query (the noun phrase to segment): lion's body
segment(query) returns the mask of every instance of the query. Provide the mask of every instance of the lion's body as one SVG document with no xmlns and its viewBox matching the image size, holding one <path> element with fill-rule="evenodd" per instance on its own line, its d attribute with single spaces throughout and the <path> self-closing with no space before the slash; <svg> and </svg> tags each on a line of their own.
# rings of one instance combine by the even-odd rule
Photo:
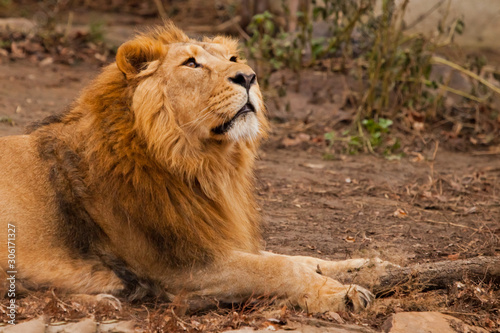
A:
<svg viewBox="0 0 500 333">
<path fill-rule="evenodd" d="M 15 225 L 16 261 L 17 277 L 29 288 L 53 287 L 73 293 L 114 293 L 136 298 L 186 291 L 194 295 L 209 295 L 231 301 L 247 297 L 254 293 L 276 294 L 302 306 L 304 295 L 330 284 L 331 301 L 321 299 L 311 308 L 316 310 L 341 308 L 346 291 L 338 282 L 321 276 L 314 271 L 320 261 L 297 259 L 297 265 L 288 257 L 261 253 L 260 222 L 253 194 L 253 166 L 259 139 L 265 135 L 267 127 L 264 104 L 251 70 L 243 63 L 226 60 L 237 53 L 235 41 L 222 38 L 197 42 L 189 39 L 174 27 L 168 26 L 164 30 L 136 38 L 119 49 L 116 63 L 108 66 L 82 94 L 68 112 L 48 118 L 32 126 L 28 135 L 0 138 L 0 247 L 6 250 L 7 224 Z M 8 272 L 6 251 L 1 252 L 0 268 Z M 311 286 L 305 288 L 301 282 L 306 276 Z M 355 307 L 362 307 L 363 302 L 354 300 Z"/>
</svg>

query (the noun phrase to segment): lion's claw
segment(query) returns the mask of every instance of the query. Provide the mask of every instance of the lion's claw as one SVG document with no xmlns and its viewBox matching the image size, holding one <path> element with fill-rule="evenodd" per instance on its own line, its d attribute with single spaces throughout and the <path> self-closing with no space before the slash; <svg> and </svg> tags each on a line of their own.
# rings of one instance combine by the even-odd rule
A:
<svg viewBox="0 0 500 333">
<path fill-rule="evenodd" d="M 360 286 L 356 285 L 350 285 L 345 297 L 346 304 L 347 308 L 350 304 L 352 306 L 354 311 L 359 311 L 364 309 L 368 307 L 373 301 L 375 297 L 370 291 Z"/>
<path fill-rule="evenodd" d="M 357 297 L 359 297 L 360 301 L 361 309 L 365 309 L 366 308 L 372 303 L 375 298 L 375 295 L 374 295 L 368 290 L 362 287 L 358 286 L 354 286 L 357 292 Z"/>
<path fill-rule="evenodd" d="M 369 290 L 357 285 L 343 285 L 332 279 L 328 278 L 322 281 L 322 285 L 317 289 L 316 289 L 318 285 L 310 285 L 311 289 L 300 297 L 298 304 L 304 309 L 312 313 L 322 313 L 328 311 L 351 311 L 358 312 L 368 307 L 373 301 L 375 297 Z"/>
</svg>

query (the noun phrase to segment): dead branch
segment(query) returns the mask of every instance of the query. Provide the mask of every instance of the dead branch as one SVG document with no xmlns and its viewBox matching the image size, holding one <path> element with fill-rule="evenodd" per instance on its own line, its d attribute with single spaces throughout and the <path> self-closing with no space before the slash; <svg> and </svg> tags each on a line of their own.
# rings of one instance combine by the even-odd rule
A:
<svg viewBox="0 0 500 333">
<path fill-rule="evenodd" d="M 163 5 L 161 0 L 154 0 L 154 2 L 156 6 L 160 17 L 164 20 L 168 19 L 168 16 Z"/>
<path fill-rule="evenodd" d="M 431 63 L 436 64 L 440 64 L 448 66 L 474 79 L 478 81 L 483 84 L 489 88 L 494 92 L 498 94 L 500 94 L 500 88 L 497 87 L 493 84 L 471 71 L 464 68 L 463 67 L 456 64 L 443 58 L 437 56 L 433 56 L 431 59 Z"/>
<path fill-rule="evenodd" d="M 451 285 L 455 282 L 468 278 L 475 281 L 500 283 L 500 257 L 497 256 L 493 257 L 480 257 L 451 261 L 446 261 L 416 265 L 408 267 L 388 267 L 385 272 L 380 278 L 380 282 L 373 288 L 375 293 L 380 296 L 386 295 L 391 293 L 399 286 L 410 286 L 415 285 L 422 289 L 441 289 Z"/>
<path fill-rule="evenodd" d="M 454 223 L 450 222 L 442 221 L 436 221 L 428 219 L 424 219 L 426 220 L 413 220 L 416 222 L 423 222 L 427 223 L 440 224 L 457 227 L 473 230 L 473 231 L 477 232 L 481 231 L 479 229 L 471 227 L 464 225 Z"/>
</svg>

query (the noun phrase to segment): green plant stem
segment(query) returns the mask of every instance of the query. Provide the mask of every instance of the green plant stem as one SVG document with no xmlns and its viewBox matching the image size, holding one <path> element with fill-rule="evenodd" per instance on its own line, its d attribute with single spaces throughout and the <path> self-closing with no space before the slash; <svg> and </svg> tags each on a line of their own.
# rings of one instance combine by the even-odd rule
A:
<svg viewBox="0 0 500 333">
<path fill-rule="evenodd" d="M 360 120 L 358 118 L 357 122 L 357 126 L 358 132 L 363 144 L 368 150 L 371 154 L 376 155 L 370 142 L 369 139 L 367 139 L 363 131 L 362 125 Z"/>
<path fill-rule="evenodd" d="M 478 75 L 469 70 L 466 69 L 462 67 L 457 64 L 440 57 L 436 56 L 432 56 L 434 57 L 431 57 L 431 63 L 436 64 L 442 64 L 450 67 L 460 72 L 469 76 L 483 84 L 489 88 L 496 93 L 500 95 L 500 88 L 497 87 Z"/>
<path fill-rule="evenodd" d="M 335 48 L 339 44 L 343 41 L 347 41 L 351 36 L 354 28 L 359 21 L 361 16 L 369 9 L 369 6 L 361 6 L 356 12 L 354 16 L 345 27 L 339 35 L 339 36 L 344 37 L 339 39 L 337 38 L 332 39 L 328 45 L 324 50 L 324 51 L 319 54 L 318 58 L 325 56 L 330 50 Z"/>
<path fill-rule="evenodd" d="M 488 100 L 484 99 L 481 99 L 468 93 L 450 87 L 441 83 L 437 82 L 437 84 L 439 88 L 457 95 L 480 103 L 484 103 Z M 432 83 L 428 80 L 423 80 L 422 83 L 427 84 Z"/>
</svg>

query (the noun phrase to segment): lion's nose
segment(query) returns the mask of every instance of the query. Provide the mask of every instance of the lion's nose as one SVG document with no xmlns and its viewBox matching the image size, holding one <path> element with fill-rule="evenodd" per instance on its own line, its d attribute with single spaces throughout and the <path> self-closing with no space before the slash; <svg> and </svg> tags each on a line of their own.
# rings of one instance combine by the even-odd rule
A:
<svg viewBox="0 0 500 333">
<path fill-rule="evenodd" d="M 246 74 L 239 72 L 235 75 L 236 76 L 230 78 L 229 80 L 236 84 L 240 85 L 246 88 L 247 92 L 249 90 L 251 86 L 255 83 L 256 79 L 256 75 L 254 73 L 250 74 Z"/>
</svg>

